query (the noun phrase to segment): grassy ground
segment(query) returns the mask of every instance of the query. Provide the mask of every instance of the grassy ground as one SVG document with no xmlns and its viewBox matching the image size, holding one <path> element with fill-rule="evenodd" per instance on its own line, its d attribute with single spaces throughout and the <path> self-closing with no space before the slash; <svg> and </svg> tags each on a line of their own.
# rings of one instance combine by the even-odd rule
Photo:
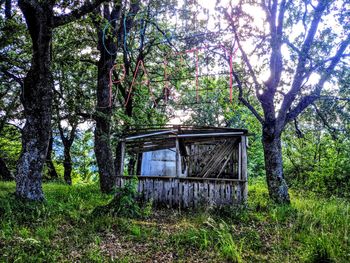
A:
<svg viewBox="0 0 350 263">
<path fill-rule="evenodd" d="M 70 187 L 51 183 L 43 185 L 47 200 L 44 204 L 26 204 L 16 200 L 12 194 L 14 190 L 14 183 L 0 183 L 0 262 L 107 262 L 111 261 L 118 262 L 350 262 L 349 219 L 349 205 L 345 199 L 325 199 L 315 196 L 292 193 L 292 206 L 274 206 L 269 204 L 266 187 L 263 182 L 256 181 L 249 186 L 249 207 L 245 209 L 224 209 L 193 212 L 189 211 L 165 210 L 153 211 L 147 219 L 130 219 L 104 215 L 92 215 L 93 208 L 110 202 L 111 196 L 101 195 L 96 185 Z"/>
</svg>

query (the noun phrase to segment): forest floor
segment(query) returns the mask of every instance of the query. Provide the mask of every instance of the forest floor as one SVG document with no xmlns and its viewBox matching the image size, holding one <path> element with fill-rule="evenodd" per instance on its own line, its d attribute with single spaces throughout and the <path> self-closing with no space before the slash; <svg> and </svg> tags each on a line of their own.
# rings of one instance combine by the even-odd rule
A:
<svg viewBox="0 0 350 263">
<path fill-rule="evenodd" d="M 348 200 L 333 198 L 328 199 L 310 194 L 292 192 L 292 206 L 277 206 L 269 203 L 266 185 L 259 179 L 249 185 L 249 201 L 248 208 L 234 209 L 216 209 L 196 211 L 184 211 L 165 209 L 158 210 L 154 209 L 147 218 L 131 219 L 107 215 L 92 214 L 93 208 L 106 204 L 111 200 L 111 196 L 101 194 L 97 185 L 76 185 L 71 187 L 56 183 L 47 183 L 43 185 L 47 201 L 41 204 L 22 202 L 14 198 L 15 183 L 0 183 L 0 262 L 181 262 L 350 262 L 349 217 L 349 205 Z"/>
</svg>

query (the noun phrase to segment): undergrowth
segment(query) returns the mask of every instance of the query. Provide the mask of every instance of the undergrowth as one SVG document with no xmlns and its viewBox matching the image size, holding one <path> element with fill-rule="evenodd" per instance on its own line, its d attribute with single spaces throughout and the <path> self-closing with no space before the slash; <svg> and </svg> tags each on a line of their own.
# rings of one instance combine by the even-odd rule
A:
<svg viewBox="0 0 350 263">
<path fill-rule="evenodd" d="M 42 203 L 26 203 L 16 199 L 13 194 L 15 187 L 14 183 L 0 183 L 0 262 L 147 262 L 151 261 L 166 262 L 350 262 L 349 219 L 349 200 L 336 198 L 326 198 L 312 194 L 302 194 L 296 191 L 291 191 L 292 204 L 288 206 L 279 206 L 270 203 L 265 183 L 261 180 L 256 180 L 249 185 L 249 201 L 247 207 L 225 207 L 203 211 L 151 210 L 150 206 L 143 207 L 134 197 L 134 187 L 128 186 L 117 195 L 118 200 L 111 195 L 102 195 L 97 185 L 82 185 L 68 186 L 56 183 L 44 183 L 44 191 L 46 195 L 46 201 Z M 109 204 L 115 206 L 114 213 L 96 213 L 96 207 L 104 207 Z"/>
</svg>

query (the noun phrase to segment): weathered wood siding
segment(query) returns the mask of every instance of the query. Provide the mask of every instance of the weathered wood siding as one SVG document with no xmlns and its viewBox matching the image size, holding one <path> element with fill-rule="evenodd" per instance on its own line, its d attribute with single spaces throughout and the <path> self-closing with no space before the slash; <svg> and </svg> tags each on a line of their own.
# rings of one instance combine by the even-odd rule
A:
<svg viewBox="0 0 350 263">
<path fill-rule="evenodd" d="M 144 200 L 153 200 L 154 203 L 167 205 L 171 207 L 196 207 L 204 205 L 214 205 L 212 206 L 239 204 L 245 201 L 242 191 L 246 186 L 246 181 L 241 180 L 221 179 L 187 178 L 183 178 L 151 176 L 138 176 L 138 191 Z M 126 176 L 117 176 L 117 187 L 121 187 L 131 178 Z"/>
</svg>

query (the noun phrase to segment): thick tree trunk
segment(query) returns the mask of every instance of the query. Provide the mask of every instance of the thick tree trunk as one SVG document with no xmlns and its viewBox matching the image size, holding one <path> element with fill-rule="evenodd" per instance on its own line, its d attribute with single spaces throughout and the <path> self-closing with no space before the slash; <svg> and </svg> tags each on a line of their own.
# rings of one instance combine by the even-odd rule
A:
<svg viewBox="0 0 350 263">
<path fill-rule="evenodd" d="M 114 165 L 113 155 L 111 147 L 110 138 L 110 117 L 106 116 L 107 120 L 103 117 L 96 117 L 95 140 L 95 147 L 94 147 L 100 178 L 100 187 L 102 192 L 108 193 L 112 192 L 116 182 L 116 177 Z"/>
<path fill-rule="evenodd" d="M 284 178 L 283 169 L 282 151 L 281 144 L 280 132 L 269 132 L 264 129 L 263 134 L 262 142 L 264 151 L 266 176 L 270 198 L 277 203 L 290 203 L 289 195 L 288 191 L 288 187 Z"/>
<path fill-rule="evenodd" d="M 49 141 L 49 144 L 47 154 L 46 163 L 48 170 L 48 175 L 50 179 L 58 179 L 58 175 L 55 169 L 52 159 L 53 143 L 53 139 L 52 134 Z"/>
<path fill-rule="evenodd" d="M 31 69 L 26 78 L 24 84 L 24 93 L 23 98 L 24 111 L 26 118 L 26 123 L 23 129 L 22 136 L 22 151 L 17 165 L 16 186 L 16 194 L 21 197 L 32 200 L 41 200 L 44 198 L 42 190 L 42 171 L 46 158 L 50 136 L 51 126 L 51 109 L 53 84 L 51 74 L 48 72 L 44 72 L 38 69 Z"/>
<path fill-rule="evenodd" d="M 0 178 L 1 180 L 10 181 L 14 179 L 4 160 L 0 157 Z"/>
<path fill-rule="evenodd" d="M 117 46 L 116 47 L 115 38 L 109 37 L 103 40 L 104 36 L 100 28 L 98 28 L 98 37 L 99 39 L 98 48 L 100 52 L 100 58 L 98 64 L 97 100 L 96 117 L 95 116 L 96 125 L 94 134 L 95 138 L 95 143 L 94 148 L 99 172 L 100 178 L 100 187 L 102 192 L 107 193 L 111 193 L 115 187 L 116 181 L 116 176 L 114 164 L 113 153 L 110 140 L 112 107 L 111 103 L 112 97 L 109 76 L 110 71 L 114 64 L 115 59 L 115 55 L 109 55 L 105 47 L 113 54 L 115 54 Z M 111 21 L 117 18 L 119 10 L 115 9 L 110 14 L 108 6 L 103 6 L 103 14 L 105 18 Z M 114 20 L 111 24 L 115 24 Z M 99 22 L 97 26 L 99 27 Z M 103 41 L 105 42 L 103 46 Z"/>
<path fill-rule="evenodd" d="M 70 149 L 71 147 L 64 146 L 64 179 L 67 184 L 70 185 L 72 184 L 71 174 L 72 172 L 72 162 L 71 158 Z"/>
<path fill-rule="evenodd" d="M 44 195 L 42 189 L 42 172 L 46 159 L 50 136 L 51 128 L 52 105 L 53 95 L 53 80 L 50 68 L 51 63 L 50 52 L 50 45 L 52 37 L 52 19 L 53 15 L 52 10 L 48 9 L 38 11 L 24 1 L 19 1 L 19 5 L 27 21 L 28 29 L 32 39 L 33 51 L 33 55 L 30 69 L 24 81 L 23 93 L 21 97 L 26 121 L 22 134 L 22 151 L 17 165 L 16 178 L 16 194 L 20 197 L 31 200 L 44 200 Z"/>
</svg>

